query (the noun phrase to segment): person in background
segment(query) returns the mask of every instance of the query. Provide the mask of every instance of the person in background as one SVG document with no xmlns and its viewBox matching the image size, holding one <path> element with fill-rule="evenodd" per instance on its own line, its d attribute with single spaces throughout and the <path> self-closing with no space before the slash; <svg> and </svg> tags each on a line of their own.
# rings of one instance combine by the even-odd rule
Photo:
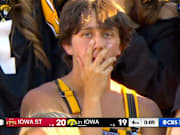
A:
<svg viewBox="0 0 180 135">
<path fill-rule="evenodd" d="M 72 68 L 71 72 L 65 76 L 54 81 L 44 84 L 39 87 L 32 90 L 24 97 L 21 108 L 21 116 L 23 117 L 40 112 L 48 112 L 49 110 L 58 111 L 71 115 L 71 117 L 139 117 L 161 117 L 160 110 L 154 102 L 144 97 L 137 95 L 134 91 L 127 88 L 126 87 L 111 80 L 111 72 L 117 59 L 130 41 L 133 31 L 133 25 L 125 14 L 121 12 L 113 5 L 111 0 L 69 0 L 65 5 L 62 10 L 60 18 L 60 45 L 65 49 L 66 55 L 66 59 Z M 140 129 L 128 128 L 79 128 L 82 135 L 118 134 L 119 135 L 124 134 L 163 135 L 165 131 L 161 128 L 144 128 Z"/>
<path fill-rule="evenodd" d="M 38 127 L 40 128 L 32 127 L 22 127 L 20 131 L 19 135 L 80 135 L 79 129 L 76 127 L 68 127 L 70 128 L 66 127 Z M 65 118 L 69 117 L 69 116 L 59 112 L 51 112 L 49 113 L 38 113 L 31 116 L 28 117 L 30 118 Z"/>
<path fill-rule="evenodd" d="M 24 95 L 31 89 L 36 87 L 45 82 L 47 82 L 65 74 L 67 69 L 64 62 L 62 61 L 61 56 L 62 51 L 57 44 L 59 31 L 58 26 L 60 25 L 55 21 L 60 19 L 58 19 L 58 14 L 55 10 L 57 1 L 50 1 L 53 3 L 47 3 L 46 0 L 37 1 L 35 0 L 0 0 L 0 5 L 0 58 L 0 116 L 5 118 L 8 117 L 20 117 L 20 107 L 21 101 Z M 0 134 L 5 135 L 16 134 L 16 128 L 0 128 Z M 51 15 L 51 20 L 46 19 Z M 59 5 L 61 2 L 59 0 Z"/>
<path fill-rule="evenodd" d="M 174 101 L 178 85 L 180 81 L 180 62 L 179 58 L 180 50 L 180 41 L 179 37 L 180 33 L 180 18 L 178 18 L 177 8 L 175 3 L 156 0 L 115 0 L 121 4 L 122 4 L 128 16 L 137 24 L 136 33 L 141 38 L 136 38 L 132 39 L 130 45 L 126 49 L 122 55 L 112 74 L 112 78 L 117 81 L 126 85 L 131 88 L 136 89 L 138 93 L 142 95 L 150 98 L 154 100 L 158 105 L 162 111 L 164 116 L 170 116 Z"/>
</svg>

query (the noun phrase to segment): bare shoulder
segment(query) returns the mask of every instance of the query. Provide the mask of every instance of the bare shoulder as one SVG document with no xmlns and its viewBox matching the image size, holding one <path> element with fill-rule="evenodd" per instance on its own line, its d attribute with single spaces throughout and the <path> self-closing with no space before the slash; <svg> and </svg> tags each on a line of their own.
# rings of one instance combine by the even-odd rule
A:
<svg viewBox="0 0 180 135">
<path fill-rule="evenodd" d="M 180 117 L 180 110 L 179 108 L 176 112 L 175 117 Z"/>
<path fill-rule="evenodd" d="M 57 89 L 55 83 L 53 82 L 48 82 L 50 83 L 46 83 L 36 88 L 31 90 L 27 93 L 23 99 L 21 106 L 21 116 L 28 116 L 34 113 L 41 112 L 43 111 L 44 112 L 50 111 L 52 109 L 55 111 L 54 109 L 56 109 L 55 107 L 56 105 L 54 101 L 54 100 L 56 93 Z"/>
<path fill-rule="evenodd" d="M 161 9 L 159 16 L 160 19 L 168 19 L 173 18 L 178 16 L 177 6 L 176 3 L 172 2 L 168 2 L 166 3 L 165 3 Z"/>
<path fill-rule="evenodd" d="M 140 113 L 140 117 L 154 118 L 152 117 L 157 118 L 162 117 L 160 110 L 155 102 L 150 99 L 149 99 L 145 97 L 138 96 L 139 109 Z M 165 135 L 165 128 L 142 128 L 141 131 L 143 135 Z"/>
<path fill-rule="evenodd" d="M 122 103 L 123 95 L 121 94 L 124 90 L 128 93 L 132 93 L 136 95 L 137 96 L 139 109 L 140 117 L 160 117 L 162 116 L 159 108 L 155 102 L 150 99 L 139 95 L 132 89 L 130 89 L 123 85 L 115 82 L 113 81 L 111 81 L 111 90 L 108 95 L 110 95 L 113 100 L 117 100 L 118 102 L 118 98 L 122 100 L 121 101 Z M 118 93 L 120 94 L 117 94 Z"/>
<path fill-rule="evenodd" d="M 162 115 L 160 110 L 157 104 L 152 100 L 148 98 L 142 96 L 138 96 L 138 103 L 139 107 L 140 117 L 155 117 L 159 118 L 157 117 L 162 117 Z"/>
<path fill-rule="evenodd" d="M 152 117 L 157 118 L 162 117 L 160 110 L 155 102 L 150 99 L 149 99 L 145 97 L 138 96 L 139 109 L 140 113 L 140 117 L 154 118 Z M 141 130 L 143 135 L 165 135 L 165 128 L 142 128 L 142 130 Z"/>
</svg>

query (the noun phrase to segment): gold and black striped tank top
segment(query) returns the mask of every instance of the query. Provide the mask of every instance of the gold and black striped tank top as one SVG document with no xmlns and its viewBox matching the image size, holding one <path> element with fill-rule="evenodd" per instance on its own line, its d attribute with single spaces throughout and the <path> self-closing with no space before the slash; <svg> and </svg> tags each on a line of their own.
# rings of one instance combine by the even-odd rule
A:
<svg viewBox="0 0 180 135">
<path fill-rule="evenodd" d="M 136 92 L 127 88 L 124 86 L 113 81 L 111 81 L 111 88 L 116 89 L 121 89 L 121 94 L 122 92 L 124 102 L 125 110 L 125 117 L 128 118 L 135 118 L 139 117 L 139 109 L 138 105 L 137 96 Z M 77 114 L 81 113 L 81 110 L 78 101 L 73 92 L 61 79 L 59 79 L 55 80 L 55 81 L 61 96 L 64 100 L 66 103 L 69 110 L 71 114 Z M 125 129 L 124 130 L 120 129 L 115 129 L 107 127 L 104 127 L 103 130 L 103 135 L 141 135 L 140 129 L 136 128 L 132 128 L 128 127 Z"/>
</svg>

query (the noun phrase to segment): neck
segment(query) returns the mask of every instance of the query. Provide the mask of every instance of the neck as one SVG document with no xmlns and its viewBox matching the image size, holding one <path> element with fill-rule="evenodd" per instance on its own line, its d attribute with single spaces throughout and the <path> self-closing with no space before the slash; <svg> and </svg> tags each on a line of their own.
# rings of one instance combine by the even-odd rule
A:
<svg viewBox="0 0 180 135">
<path fill-rule="evenodd" d="M 68 86 L 69 88 L 70 86 L 70 90 L 71 89 L 75 92 L 78 97 L 78 98 L 82 98 L 83 97 L 83 93 L 84 89 L 83 91 L 82 81 L 80 77 L 80 74 L 79 73 L 74 71 L 73 69 L 69 74 L 62 78 L 62 79 Z"/>
</svg>

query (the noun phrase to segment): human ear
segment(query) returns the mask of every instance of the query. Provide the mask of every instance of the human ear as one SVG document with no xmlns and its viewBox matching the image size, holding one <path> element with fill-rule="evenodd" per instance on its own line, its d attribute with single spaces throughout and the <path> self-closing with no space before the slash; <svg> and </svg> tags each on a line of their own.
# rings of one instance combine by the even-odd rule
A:
<svg viewBox="0 0 180 135">
<path fill-rule="evenodd" d="M 68 55 L 72 55 L 72 46 L 68 44 L 64 44 L 63 47 L 65 51 Z"/>
<path fill-rule="evenodd" d="M 119 49 L 117 53 L 117 56 L 120 56 L 121 52 L 121 49 Z"/>
</svg>

